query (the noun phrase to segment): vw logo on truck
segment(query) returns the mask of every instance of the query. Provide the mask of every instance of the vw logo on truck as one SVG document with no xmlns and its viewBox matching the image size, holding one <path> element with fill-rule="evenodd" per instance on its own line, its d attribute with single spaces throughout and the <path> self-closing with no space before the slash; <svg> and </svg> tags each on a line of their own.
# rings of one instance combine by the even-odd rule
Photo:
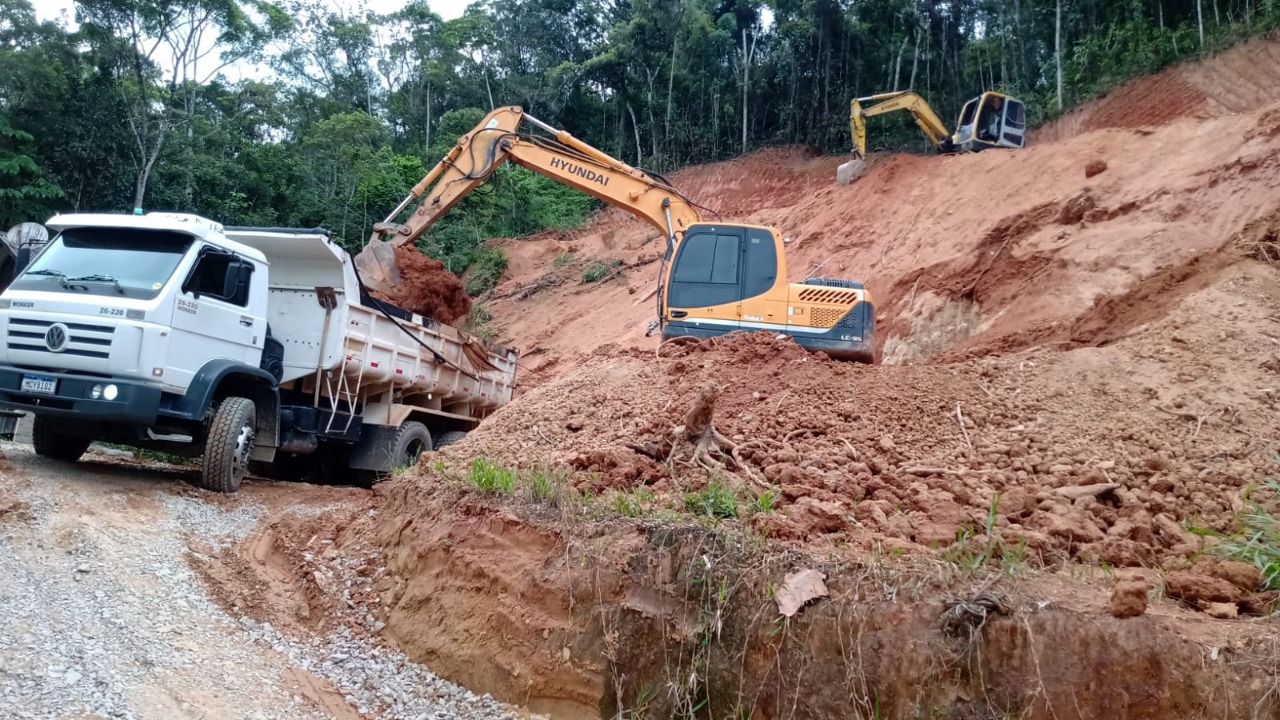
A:
<svg viewBox="0 0 1280 720">
<path fill-rule="evenodd" d="M 68 342 L 68 330 L 67 326 L 61 323 L 55 323 L 48 328 L 45 335 L 45 342 L 49 350 L 56 353 L 61 352 L 66 349 Z"/>
</svg>

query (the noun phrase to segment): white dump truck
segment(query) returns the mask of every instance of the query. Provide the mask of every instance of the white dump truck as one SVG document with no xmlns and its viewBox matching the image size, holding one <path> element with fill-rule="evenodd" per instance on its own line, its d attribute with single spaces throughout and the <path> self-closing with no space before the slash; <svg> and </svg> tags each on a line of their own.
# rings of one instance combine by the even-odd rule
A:
<svg viewBox="0 0 1280 720">
<path fill-rule="evenodd" d="M 33 444 L 38 455 L 76 461 L 95 440 L 203 458 L 202 484 L 211 491 L 234 492 L 248 470 L 281 479 L 302 478 L 318 468 L 331 479 L 367 482 L 417 459 L 420 452 L 452 443 L 512 397 L 517 359 L 514 351 L 481 342 L 454 328 L 377 301 L 363 292 L 353 260 L 324 230 L 230 227 L 193 215 L 154 212 L 146 215 L 66 214 L 46 223 L 56 235 L 0 296 L 0 407 L 33 413 Z"/>
</svg>

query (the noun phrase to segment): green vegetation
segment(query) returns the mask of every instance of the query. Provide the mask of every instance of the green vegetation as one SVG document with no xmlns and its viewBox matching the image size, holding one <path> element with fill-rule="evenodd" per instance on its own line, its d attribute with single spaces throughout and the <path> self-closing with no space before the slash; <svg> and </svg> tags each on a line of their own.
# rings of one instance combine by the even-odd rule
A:
<svg viewBox="0 0 1280 720">
<path fill-rule="evenodd" d="M 476 337 L 486 341 L 494 340 L 497 332 L 489 324 L 492 320 L 492 315 L 487 306 L 479 302 L 475 302 L 464 318 L 461 325 L 462 329 Z"/>
<path fill-rule="evenodd" d="M 1266 590 L 1280 590 L 1280 516 L 1280 482 L 1269 480 L 1263 490 L 1270 496 L 1265 502 L 1250 498 L 1247 509 L 1241 515 L 1242 530 L 1214 547 L 1214 552 L 1223 557 L 1255 564 L 1263 571 Z"/>
<path fill-rule="evenodd" d="M 552 264 L 557 267 L 561 267 L 573 264 L 577 259 L 575 254 L 570 252 L 558 254 L 554 259 Z"/>
<path fill-rule="evenodd" d="M 500 248 L 486 248 L 477 253 L 466 280 L 465 287 L 466 292 L 474 298 L 490 290 L 497 284 L 508 265 L 508 259 L 504 250 Z"/>
<path fill-rule="evenodd" d="M 595 260 L 589 263 L 583 271 L 582 276 L 583 283 L 586 284 L 597 282 L 609 277 L 614 270 L 622 265 L 622 260 L 615 258 L 607 261 Z"/>
<path fill-rule="evenodd" d="M 465 478 L 467 483 L 484 493 L 512 495 L 517 487 L 517 475 L 514 470 L 506 468 L 487 458 L 477 457 L 472 460 Z"/>
<path fill-rule="evenodd" d="M 738 505 L 737 498 L 733 490 L 722 477 L 713 477 L 702 491 L 687 494 L 685 498 L 685 507 L 689 512 L 711 518 L 735 518 L 738 514 Z"/>
</svg>

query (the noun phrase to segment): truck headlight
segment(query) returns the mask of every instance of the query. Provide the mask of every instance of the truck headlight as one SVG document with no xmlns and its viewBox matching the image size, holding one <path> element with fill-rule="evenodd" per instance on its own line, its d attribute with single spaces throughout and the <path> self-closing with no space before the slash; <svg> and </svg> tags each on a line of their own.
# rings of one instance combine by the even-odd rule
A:
<svg viewBox="0 0 1280 720">
<path fill-rule="evenodd" d="M 100 399 L 102 395 L 103 386 L 100 384 L 96 384 L 92 386 L 90 394 L 92 399 Z"/>
<path fill-rule="evenodd" d="M 109 401 L 115 400 L 118 395 L 118 389 L 116 385 L 112 384 L 95 384 L 91 389 L 90 395 L 92 399 L 98 399 L 103 398 Z"/>
</svg>

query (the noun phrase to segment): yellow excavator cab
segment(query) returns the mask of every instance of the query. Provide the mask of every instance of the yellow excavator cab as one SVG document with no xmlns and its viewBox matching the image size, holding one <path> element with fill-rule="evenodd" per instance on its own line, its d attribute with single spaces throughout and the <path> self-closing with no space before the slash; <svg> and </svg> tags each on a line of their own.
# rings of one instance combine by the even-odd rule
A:
<svg viewBox="0 0 1280 720">
<path fill-rule="evenodd" d="M 975 151 L 988 148 L 1000 147 L 1017 149 L 1025 147 L 1026 129 L 1025 106 L 1020 100 L 998 92 L 988 91 L 966 103 L 961 110 L 955 134 L 950 138 L 952 147 L 942 152 Z"/>
</svg>

